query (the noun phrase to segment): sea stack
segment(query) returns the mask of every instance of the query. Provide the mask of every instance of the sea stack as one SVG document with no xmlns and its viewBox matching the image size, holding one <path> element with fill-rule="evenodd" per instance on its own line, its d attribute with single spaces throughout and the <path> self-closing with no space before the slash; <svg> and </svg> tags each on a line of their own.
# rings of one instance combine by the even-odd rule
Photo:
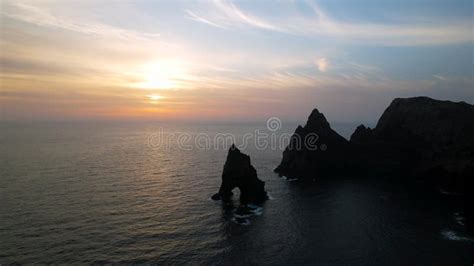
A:
<svg viewBox="0 0 474 266">
<path fill-rule="evenodd" d="M 227 200 L 233 195 L 232 190 L 237 187 L 240 191 L 240 201 L 242 204 L 259 203 L 266 201 L 268 197 L 264 187 L 266 183 L 258 179 L 256 169 L 251 164 L 250 157 L 247 155 L 242 153 L 239 149 L 232 145 L 229 150 L 222 174 L 222 182 L 218 193 L 214 194 L 212 197 L 213 200 Z"/>
<path fill-rule="evenodd" d="M 346 170 L 350 161 L 348 141 L 331 128 L 324 115 L 315 108 L 308 118 L 306 125 L 304 127 L 298 126 L 290 140 L 290 142 L 283 153 L 283 157 L 281 163 L 274 171 L 281 176 L 285 176 L 290 179 L 296 179 L 311 180 L 324 175 L 332 175 Z"/>
</svg>

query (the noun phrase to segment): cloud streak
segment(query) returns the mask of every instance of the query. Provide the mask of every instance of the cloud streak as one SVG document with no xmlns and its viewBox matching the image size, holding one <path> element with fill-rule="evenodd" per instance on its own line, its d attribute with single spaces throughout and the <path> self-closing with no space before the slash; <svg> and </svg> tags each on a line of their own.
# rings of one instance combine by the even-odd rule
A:
<svg viewBox="0 0 474 266">
<path fill-rule="evenodd" d="M 84 34 L 95 35 L 106 37 L 112 37 L 124 40 L 143 41 L 155 40 L 161 35 L 156 33 L 145 33 L 133 31 L 99 23 L 88 22 L 76 20 L 51 14 L 47 9 L 32 5 L 18 2 L 16 3 L 11 2 L 5 5 L 8 8 L 3 8 L 2 15 L 12 19 L 40 26 L 66 30 Z"/>
<path fill-rule="evenodd" d="M 471 56 L 473 52 L 463 45 L 411 49 L 387 47 L 383 45 L 435 45 L 472 41 L 471 27 L 458 18 L 449 21 L 432 19 L 433 23 L 407 22 L 399 24 L 379 24 L 368 22 L 349 23 L 337 19 L 316 5 L 305 3 L 305 14 L 291 2 L 247 2 L 240 4 L 218 0 L 211 2 L 200 2 L 195 6 L 190 2 L 130 2 L 103 6 L 103 2 L 65 3 L 32 2 L 28 4 L 2 1 L 0 39 L 0 81 L 1 85 L 0 102 L 6 118 L 18 116 L 33 117 L 135 117 L 202 119 L 264 118 L 269 115 L 283 115 L 303 118 L 312 107 L 320 105 L 330 113 L 340 112 L 343 119 L 352 108 L 354 118 L 365 111 L 369 119 L 376 111 L 366 106 L 368 96 L 388 101 L 394 97 L 424 94 L 443 98 L 474 100 Z M 150 103 L 150 95 L 162 96 L 154 105 Z M 140 30 L 159 31 L 161 36 Z M 355 19 L 353 12 L 348 18 Z"/>
<path fill-rule="evenodd" d="M 470 42 L 474 42 L 472 20 L 462 21 L 448 21 L 440 22 L 440 18 L 432 17 L 426 24 L 412 21 L 405 21 L 400 24 L 354 23 L 350 23 L 339 21 L 333 18 L 313 2 L 305 2 L 307 6 L 313 13 L 313 17 L 306 17 L 298 13 L 292 15 L 289 11 L 284 18 L 270 20 L 256 16 L 239 8 L 233 2 L 214 0 L 208 10 L 202 12 L 187 10 L 188 18 L 212 26 L 226 29 L 251 27 L 257 29 L 273 31 L 287 34 L 314 37 L 320 36 L 373 45 L 413 46 L 422 45 L 439 45 Z M 291 5 L 286 10 L 295 10 Z"/>
<path fill-rule="evenodd" d="M 222 28 L 226 28 L 225 26 L 217 24 L 201 17 L 197 15 L 193 12 L 189 10 L 186 10 L 186 12 L 188 16 L 188 18 L 198 22 L 204 23 L 215 27 Z"/>
<path fill-rule="evenodd" d="M 249 14 L 238 8 L 234 3 L 227 1 L 215 0 L 211 2 L 213 7 L 215 8 L 215 12 L 208 18 L 198 15 L 194 12 L 188 9 L 186 10 L 187 16 L 190 19 L 216 27 L 221 28 L 234 28 L 253 27 L 261 29 L 276 31 L 283 31 L 280 28 L 262 19 L 255 16 Z"/>
</svg>

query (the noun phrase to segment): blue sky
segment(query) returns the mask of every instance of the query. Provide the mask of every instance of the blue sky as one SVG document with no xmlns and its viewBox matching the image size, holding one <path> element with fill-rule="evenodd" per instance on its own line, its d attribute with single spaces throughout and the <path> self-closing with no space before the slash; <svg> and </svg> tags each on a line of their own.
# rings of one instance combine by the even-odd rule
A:
<svg viewBox="0 0 474 266">
<path fill-rule="evenodd" d="M 313 107 L 317 107 L 333 121 L 375 121 L 392 98 L 426 95 L 436 98 L 474 103 L 474 36 L 473 1 L 399 1 L 353 1 L 331 0 L 307 1 L 217 1 L 2 1 L 0 9 L 1 35 L 1 88 L 2 119 L 125 119 L 194 120 L 262 120 L 272 116 L 295 120 L 304 120 Z"/>
</svg>

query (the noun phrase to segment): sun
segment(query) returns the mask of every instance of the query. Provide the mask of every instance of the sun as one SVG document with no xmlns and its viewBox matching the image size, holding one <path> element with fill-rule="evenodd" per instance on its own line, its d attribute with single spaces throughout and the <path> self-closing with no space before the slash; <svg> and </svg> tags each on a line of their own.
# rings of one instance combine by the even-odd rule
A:
<svg viewBox="0 0 474 266">
<path fill-rule="evenodd" d="M 180 64 L 173 62 L 161 62 L 159 63 L 155 63 L 143 66 L 140 75 L 140 77 L 143 81 L 135 84 L 136 87 L 144 89 L 174 89 L 180 87 L 180 80 L 182 80 L 185 74 L 184 70 Z"/>
<path fill-rule="evenodd" d="M 170 89 L 175 87 L 177 85 L 170 78 L 162 76 L 156 73 L 152 74 L 150 74 L 146 77 L 146 81 L 140 84 L 142 88 L 151 89 Z"/>
<path fill-rule="evenodd" d="M 164 97 L 160 95 L 154 94 L 150 95 L 147 95 L 148 99 L 149 99 L 149 103 L 153 104 L 157 104 L 160 100 L 164 99 Z"/>
<path fill-rule="evenodd" d="M 153 101 L 157 101 L 163 98 L 161 95 L 157 95 L 156 94 L 152 95 L 147 95 L 148 98 Z"/>
</svg>

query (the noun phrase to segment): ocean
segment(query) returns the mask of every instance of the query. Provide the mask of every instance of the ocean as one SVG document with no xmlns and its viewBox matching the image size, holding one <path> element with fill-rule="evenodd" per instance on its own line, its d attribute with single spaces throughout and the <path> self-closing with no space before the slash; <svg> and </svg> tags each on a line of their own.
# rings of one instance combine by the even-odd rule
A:
<svg viewBox="0 0 474 266">
<path fill-rule="evenodd" d="M 283 147 L 281 137 L 294 131 L 296 123 L 270 129 L 266 123 L 177 124 L 154 122 L 53 122 L 15 123 L 5 122 L 0 125 L 0 213 L 0 264 L 19 263 L 127 263 L 245 265 L 253 264 L 272 265 L 302 264 L 325 265 L 472 265 L 474 261 L 474 240 L 465 232 L 457 195 L 423 192 L 382 179 L 342 177 L 306 184 L 285 180 L 272 171 L 281 161 Z M 219 189 L 222 170 L 226 157 L 230 135 L 243 152 L 250 155 L 260 179 L 264 181 L 271 199 L 260 206 L 253 206 L 252 215 L 237 217 L 234 210 L 238 205 L 238 190 L 232 203 L 226 204 L 209 199 Z M 255 137 L 257 129 L 268 145 L 260 145 L 251 140 L 244 146 L 244 136 L 249 134 Z M 335 130 L 348 137 L 356 125 L 334 124 Z M 216 141 L 218 135 L 225 136 Z"/>
</svg>

